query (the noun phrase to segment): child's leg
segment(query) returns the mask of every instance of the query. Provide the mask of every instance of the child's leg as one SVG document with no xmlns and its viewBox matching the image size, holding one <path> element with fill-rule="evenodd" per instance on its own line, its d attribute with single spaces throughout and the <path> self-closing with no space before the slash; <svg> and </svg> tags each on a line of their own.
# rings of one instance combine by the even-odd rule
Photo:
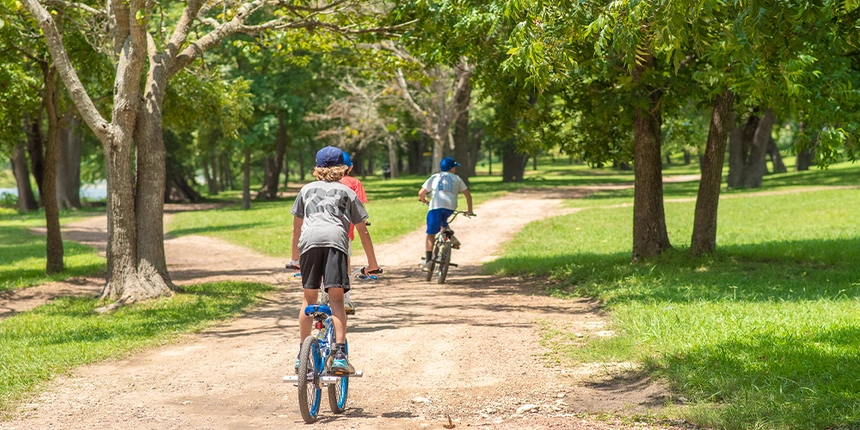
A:
<svg viewBox="0 0 860 430">
<path fill-rule="evenodd" d="M 312 317 L 305 315 L 304 310 L 308 305 L 317 303 L 319 290 L 311 289 L 304 289 L 303 301 L 299 316 L 300 338 L 300 342 L 303 342 L 305 338 L 311 334 L 312 328 Z"/>
<path fill-rule="evenodd" d="M 339 287 L 330 287 L 327 291 L 329 296 L 330 306 L 331 307 L 335 330 L 335 343 L 345 343 L 347 326 L 347 318 L 344 306 L 344 289 Z"/>
</svg>

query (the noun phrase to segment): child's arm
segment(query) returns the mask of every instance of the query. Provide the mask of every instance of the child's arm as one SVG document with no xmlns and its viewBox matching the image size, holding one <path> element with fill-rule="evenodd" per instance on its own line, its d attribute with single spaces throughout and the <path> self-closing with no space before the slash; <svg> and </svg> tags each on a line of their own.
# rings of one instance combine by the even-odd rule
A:
<svg viewBox="0 0 860 430">
<path fill-rule="evenodd" d="M 470 191 L 467 189 L 463 191 L 463 193 L 466 199 L 467 203 L 468 210 L 466 211 L 470 214 L 474 214 L 473 209 L 472 199 Z"/>
<path fill-rule="evenodd" d="M 303 219 L 297 216 L 294 216 L 292 236 L 292 241 L 291 260 L 294 262 L 299 261 L 300 255 L 298 245 L 299 240 L 303 223 Z"/>
<path fill-rule="evenodd" d="M 376 259 L 371 237 L 367 228 L 366 223 L 363 221 L 355 225 L 356 229 L 360 237 L 363 248 L 367 257 L 368 262 L 367 271 L 372 272 L 378 270 L 379 266 Z"/>
</svg>

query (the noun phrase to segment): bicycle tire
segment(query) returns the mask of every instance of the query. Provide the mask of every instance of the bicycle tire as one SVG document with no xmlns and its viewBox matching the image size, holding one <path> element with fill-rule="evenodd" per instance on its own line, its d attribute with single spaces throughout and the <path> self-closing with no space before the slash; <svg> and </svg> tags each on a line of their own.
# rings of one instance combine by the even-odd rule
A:
<svg viewBox="0 0 860 430">
<path fill-rule="evenodd" d="M 438 282 L 440 284 L 444 284 L 446 279 L 450 262 L 452 246 L 451 242 L 446 242 L 443 246 L 441 253 L 440 260 L 440 266 Z"/>
<path fill-rule="evenodd" d="M 334 384 L 330 384 L 327 388 L 329 405 L 331 410 L 334 414 L 341 414 L 345 411 L 348 395 L 349 377 L 340 376 Z M 348 340 L 344 345 L 344 352 L 348 354 Z"/>
<path fill-rule="evenodd" d="M 436 260 L 439 254 L 439 241 L 437 240 L 434 244 L 434 246 L 430 261 L 427 267 L 426 281 L 431 281 L 434 273 L 435 272 Z"/>
<path fill-rule="evenodd" d="M 300 412 L 305 423 L 310 424 L 316 421 L 320 406 L 321 401 L 320 376 L 322 365 L 322 360 L 317 341 L 313 336 L 308 336 L 303 343 L 300 352 L 300 363 L 298 371 L 298 400 Z"/>
</svg>

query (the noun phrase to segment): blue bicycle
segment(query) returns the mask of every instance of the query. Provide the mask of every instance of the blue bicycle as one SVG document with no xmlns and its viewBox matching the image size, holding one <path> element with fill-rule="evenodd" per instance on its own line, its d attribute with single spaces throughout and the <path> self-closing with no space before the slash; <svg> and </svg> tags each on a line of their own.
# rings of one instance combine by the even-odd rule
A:
<svg viewBox="0 0 860 430">
<path fill-rule="evenodd" d="M 322 385 L 327 386 L 327 393 L 329 405 L 333 413 L 340 414 L 345 411 L 348 395 L 349 378 L 362 377 L 362 372 L 358 371 L 350 375 L 337 375 L 330 372 L 331 365 L 334 358 L 332 354 L 332 348 L 335 342 L 335 330 L 333 322 L 331 308 L 325 304 L 310 304 L 304 310 L 304 314 L 313 318 L 313 329 L 311 334 L 303 341 L 299 356 L 299 366 L 295 376 L 284 376 L 283 381 L 288 382 L 294 382 L 298 389 L 298 399 L 300 412 L 304 421 L 309 424 L 315 422 L 319 413 L 322 396 Z M 356 279 L 378 279 L 374 274 L 382 274 L 382 268 L 372 274 L 368 273 L 363 268 L 358 270 L 353 274 Z M 344 346 L 344 352 L 348 354 L 348 340 Z"/>
</svg>

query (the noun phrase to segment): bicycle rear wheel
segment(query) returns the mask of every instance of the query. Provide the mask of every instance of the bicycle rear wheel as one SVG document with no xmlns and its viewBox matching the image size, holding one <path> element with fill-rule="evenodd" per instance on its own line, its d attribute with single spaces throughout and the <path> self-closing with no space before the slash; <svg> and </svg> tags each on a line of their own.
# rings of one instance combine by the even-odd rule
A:
<svg viewBox="0 0 860 430">
<path fill-rule="evenodd" d="M 445 282 L 447 275 L 450 262 L 451 255 L 452 249 L 452 245 L 450 242 L 446 242 L 443 246 L 441 252 L 440 259 L 440 268 L 438 282 L 439 284 L 443 284 Z"/>
<path fill-rule="evenodd" d="M 321 400 L 320 376 L 322 369 L 322 360 L 317 341 L 313 336 L 308 336 L 305 340 L 300 351 L 300 363 L 298 371 L 298 400 L 300 412 L 304 421 L 309 424 L 315 422 L 319 411 Z"/>
<path fill-rule="evenodd" d="M 434 243 L 434 246 L 430 261 L 427 266 L 427 270 L 426 281 L 431 281 L 435 271 L 436 261 L 439 256 L 440 248 L 440 244 L 438 240 Z"/>
<path fill-rule="evenodd" d="M 342 414 L 345 410 L 348 394 L 349 377 L 340 376 L 334 384 L 328 385 L 328 399 L 330 408 L 334 414 Z M 348 340 L 344 345 L 344 352 L 348 354 Z"/>
</svg>

